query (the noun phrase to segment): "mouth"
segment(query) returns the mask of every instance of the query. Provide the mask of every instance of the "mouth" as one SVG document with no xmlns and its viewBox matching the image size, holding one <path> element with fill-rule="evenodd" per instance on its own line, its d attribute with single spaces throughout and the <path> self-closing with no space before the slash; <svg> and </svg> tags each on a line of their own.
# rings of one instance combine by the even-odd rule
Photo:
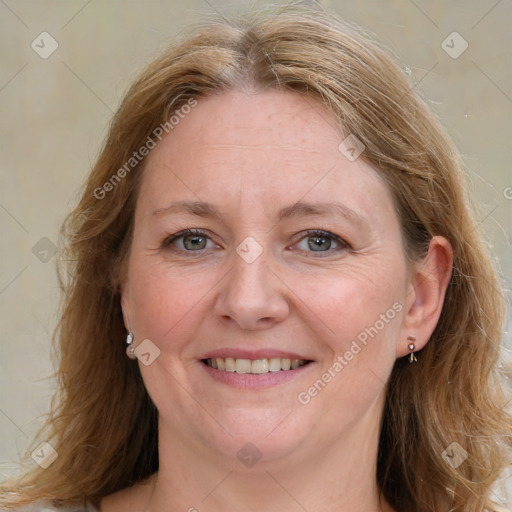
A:
<svg viewBox="0 0 512 512">
<path fill-rule="evenodd" d="M 210 357 L 212 358 L 201 359 L 202 363 L 212 369 L 222 372 L 227 372 L 241 374 L 249 374 L 258 375 L 272 373 L 293 371 L 298 369 L 303 366 L 310 364 L 313 360 L 284 358 L 276 357 L 252 359 L 228 357 Z"/>
<path fill-rule="evenodd" d="M 239 390 L 261 390 L 285 384 L 289 382 L 301 380 L 305 374 L 311 372 L 317 362 L 304 354 L 268 347 L 253 348 L 229 347 L 214 349 L 208 353 L 202 354 L 198 361 L 210 379 L 217 382 Z"/>
</svg>

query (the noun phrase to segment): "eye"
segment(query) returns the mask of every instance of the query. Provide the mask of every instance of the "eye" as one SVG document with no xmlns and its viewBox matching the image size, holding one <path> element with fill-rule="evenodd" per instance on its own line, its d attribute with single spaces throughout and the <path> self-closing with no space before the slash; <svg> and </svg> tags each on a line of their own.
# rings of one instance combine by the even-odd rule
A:
<svg viewBox="0 0 512 512">
<path fill-rule="evenodd" d="M 350 249 L 349 244 L 336 235 L 322 230 L 308 230 L 303 238 L 296 244 L 299 249 L 306 252 L 329 253 L 338 252 L 344 250 Z"/>
<path fill-rule="evenodd" d="M 213 243 L 205 232 L 195 229 L 188 229 L 175 234 L 165 239 L 162 244 L 162 248 L 167 248 L 171 247 L 176 250 L 182 250 L 192 252 L 212 248 Z"/>
</svg>

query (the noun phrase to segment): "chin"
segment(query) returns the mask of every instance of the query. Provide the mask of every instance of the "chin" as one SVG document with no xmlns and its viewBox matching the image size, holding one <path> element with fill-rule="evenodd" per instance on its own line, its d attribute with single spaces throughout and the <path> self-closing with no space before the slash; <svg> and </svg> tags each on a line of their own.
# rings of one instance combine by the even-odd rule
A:
<svg viewBox="0 0 512 512">
<path fill-rule="evenodd" d="M 299 417 L 292 419 L 295 413 L 289 411 L 272 409 L 254 408 L 250 409 L 236 409 L 225 415 L 222 424 L 227 432 L 215 426 L 212 431 L 212 437 L 208 439 L 208 445 L 212 447 L 217 451 L 220 458 L 224 458 L 228 455 L 230 465 L 234 463 L 233 469 L 238 470 L 243 469 L 243 464 L 250 468 L 256 459 L 263 465 L 267 462 L 276 461 L 293 453 L 302 445 L 313 427 L 313 423 L 298 421 Z"/>
</svg>

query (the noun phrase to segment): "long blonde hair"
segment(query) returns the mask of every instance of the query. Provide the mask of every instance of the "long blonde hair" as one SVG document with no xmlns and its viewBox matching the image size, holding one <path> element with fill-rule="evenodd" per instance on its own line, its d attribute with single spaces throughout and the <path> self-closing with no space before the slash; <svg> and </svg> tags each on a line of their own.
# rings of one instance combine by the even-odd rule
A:
<svg viewBox="0 0 512 512">
<path fill-rule="evenodd" d="M 441 318 L 417 365 L 397 360 L 387 387 L 379 449 L 377 481 L 385 497 L 398 512 L 497 511 L 500 507 L 493 503 L 491 488 L 510 459 L 510 418 L 502 408 L 505 399 L 497 367 L 504 307 L 497 276 L 468 206 L 462 162 L 449 138 L 398 65 L 361 30 L 321 10 L 290 7 L 283 11 L 247 16 L 236 23 L 217 21 L 197 29 L 152 62 L 130 88 L 113 119 L 108 137 L 83 191 L 79 204 L 66 220 L 62 229 L 66 250 L 61 262 L 62 313 L 55 340 L 61 363 L 57 373 L 59 390 L 39 439 L 50 440 L 59 456 L 47 470 L 36 467 L 14 482 L 3 484 L 0 505 L 15 506 L 43 499 L 59 504 L 93 501 L 149 477 L 158 469 L 157 412 L 145 389 L 137 366 L 124 355 L 125 332 L 120 307 L 119 282 L 129 253 L 136 197 L 144 161 L 132 167 L 100 198 L 98 194 L 157 128 L 186 103 L 219 91 L 242 87 L 279 88 L 320 100 L 339 120 L 339 129 L 356 135 L 365 145 L 364 156 L 386 180 L 399 216 L 406 250 L 411 261 L 423 257 L 433 235 L 446 236 L 454 250 L 453 270 Z M 455 441 L 466 450 L 468 459 L 456 469 L 443 460 L 443 451 Z"/>
</svg>

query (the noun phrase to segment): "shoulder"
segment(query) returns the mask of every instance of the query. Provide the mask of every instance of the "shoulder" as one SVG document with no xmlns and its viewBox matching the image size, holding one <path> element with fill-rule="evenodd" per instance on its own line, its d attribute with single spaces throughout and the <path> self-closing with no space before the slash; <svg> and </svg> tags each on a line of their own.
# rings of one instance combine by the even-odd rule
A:
<svg viewBox="0 0 512 512">
<path fill-rule="evenodd" d="M 14 509 L 12 512 L 99 512 L 97 508 L 93 507 L 92 505 L 88 505 L 84 507 L 72 506 L 68 506 L 56 507 L 46 502 L 38 502 L 22 507 Z"/>
</svg>

